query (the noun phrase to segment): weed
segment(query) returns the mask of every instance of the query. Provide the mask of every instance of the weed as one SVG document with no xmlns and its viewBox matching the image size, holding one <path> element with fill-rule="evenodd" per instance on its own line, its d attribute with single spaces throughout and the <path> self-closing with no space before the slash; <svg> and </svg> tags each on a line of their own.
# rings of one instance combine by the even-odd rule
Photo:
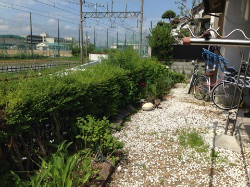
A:
<svg viewBox="0 0 250 187">
<path fill-rule="evenodd" d="M 215 150 L 213 147 L 211 150 L 211 152 L 210 156 L 213 158 L 219 157 L 217 156 L 220 154 L 216 151 Z"/>
<path fill-rule="evenodd" d="M 182 131 L 178 138 L 180 145 L 182 145 L 184 147 L 189 147 L 193 148 L 198 152 L 207 152 L 208 148 L 208 147 L 205 143 L 203 139 L 198 133 L 197 131 L 191 131 L 193 132 L 187 131 Z"/>
<path fill-rule="evenodd" d="M 204 107 L 206 105 L 205 101 L 203 101 L 202 104 Z"/>
<path fill-rule="evenodd" d="M 130 116 L 126 116 L 128 117 L 125 117 L 124 121 L 129 122 L 130 120 Z"/>
<path fill-rule="evenodd" d="M 229 166 L 233 166 L 231 167 L 236 166 L 238 165 L 234 163 L 229 163 Z"/>
<path fill-rule="evenodd" d="M 121 131 L 122 126 L 120 124 L 116 126 L 116 130 L 119 131 Z"/>
<path fill-rule="evenodd" d="M 175 136 L 179 134 L 180 132 L 179 128 L 178 130 L 177 128 L 173 134 Z"/>
<path fill-rule="evenodd" d="M 177 159 L 180 160 L 182 159 L 182 156 L 180 155 L 178 155 Z"/>
<path fill-rule="evenodd" d="M 139 129 L 139 126 L 136 126 L 136 129 Z"/>
<path fill-rule="evenodd" d="M 142 164 L 142 167 L 143 169 L 148 171 L 148 170 L 145 164 Z"/>
<path fill-rule="evenodd" d="M 188 124 L 188 121 L 186 117 L 185 118 L 185 123 Z"/>
<path fill-rule="evenodd" d="M 151 135 L 157 135 L 157 132 L 153 131 L 152 133 L 151 131 Z"/>
</svg>

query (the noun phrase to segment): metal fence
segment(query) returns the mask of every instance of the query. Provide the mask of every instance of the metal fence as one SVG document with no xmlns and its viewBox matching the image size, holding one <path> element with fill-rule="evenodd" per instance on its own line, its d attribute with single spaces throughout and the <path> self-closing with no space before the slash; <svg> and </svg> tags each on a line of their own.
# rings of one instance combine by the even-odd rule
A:
<svg viewBox="0 0 250 187">
<path fill-rule="evenodd" d="M 205 45 L 174 45 L 173 52 L 173 59 L 178 60 L 203 60 L 202 55 L 202 50 L 203 48 L 207 49 L 209 47 Z"/>
<path fill-rule="evenodd" d="M 0 73 L 12 73 L 21 71 L 30 70 L 36 70 L 49 68 L 62 67 L 70 67 L 74 64 L 79 64 L 79 62 L 70 62 L 68 63 L 55 63 L 39 64 L 22 65 L 12 65 L 0 66 Z"/>
</svg>

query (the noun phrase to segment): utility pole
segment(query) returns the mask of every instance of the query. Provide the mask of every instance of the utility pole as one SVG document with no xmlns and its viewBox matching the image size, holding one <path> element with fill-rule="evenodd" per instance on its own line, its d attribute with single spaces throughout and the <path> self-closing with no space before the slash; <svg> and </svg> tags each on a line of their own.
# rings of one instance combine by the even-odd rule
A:
<svg viewBox="0 0 250 187">
<path fill-rule="evenodd" d="M 142 34 L 143 20 L 143 8 L 144 0 L 141 0 L 141 5 L 140 20 L 140 28 L 139 43 L 139 55 L 141 58 L 141 52 L 142 38 Z"/>
<path fill-rule="evenodd" d="M 135 46 L 135 34 L 133 30 L 133 49 L 135 48 L 134 44 Z"/>
<path fill-rule="evenodd" d="M 60 48 L 59 50 L 60 46 L 59 45 L 60 35 L 59 22 L 59 18 L 58 20 L 58 57 L 60 57 Z"/>
<path fill-rule="evenodd" d="M 85 41 L 85 54 L 86 58 L 85 63 L 87 63 L 88 53 L 87 54 L 88 42 L 88 37 L 87 28 L 86 30 L 86 34 L 85 38 L 86 36 Z M 85 21 L 86 21 L 86 20 L 85 19 Z"/>
<path fill-rule="evenodd" d="M 117 50 L 118 48 L 118 31 L 117 33 Z"/>
<path fill-rule="evenodd" d="M 80 34 L 81 30 L 80 32 L 81 28 L 80 23 L 79 26 L 79 30 L 78 35 L 79 45 L 79 49 L 81 45 L 80 44 L 80 40 L 81 42 L 80 38 Z"/>
<path fill-rule="evenodd" d="M 30 39 L 31 49 L 31 53 L 33 59 L 33 44 L 32 31 L 32 16 L 30 11 Z"/>
<path fill-rule="evenodd" d="M 125 34 L 125 38 L 124 45 L 124 49 L 126 49 L 126 42 L 127 44 L 126 37 L 126 31 Z"/>
<path fill-rule="evenodd" d="M 94 28 L 94 47 L 96 47 L 96 40 L 95 27 Z"/>
<path fill-rule="evenodd" d="M 81 64 L 83 64 L 83 28 L 82 21 L 83 23 L 82 14 L 83 16 L 82 7 L 82 0 L 80 0 L 80 46 L 81 60 Z"/>
<path fill-rule="evenodd" d="M 107 29 L 107 49 L 108 47 L 108 27 Z"/>
</svg>

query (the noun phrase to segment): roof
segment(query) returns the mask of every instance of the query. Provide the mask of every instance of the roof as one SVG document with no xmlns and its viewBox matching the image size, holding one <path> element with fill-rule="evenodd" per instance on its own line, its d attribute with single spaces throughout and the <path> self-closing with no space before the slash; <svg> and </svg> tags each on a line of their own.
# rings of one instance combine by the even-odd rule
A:
<svg viewBox="0 0 250 187">
<path fill-rule="evenodd" d="M 205 13 L 222 13 L 224 12 L 225 4 L 225 0 L 203 0 L 204 5 L 204 9 Z"/>
<path fill-rule="evenodd" d="M 0 35 L 0 38 L 10 38 L 21 39 L 25 40 L 25 38 L 17 35 Z"/>
<path fill-rule="evenodd" d="M 42 46 L 40 47 L 45 46 L 58 46 L 58 43 L 52 43 L 45 42 L 37 44 L 37 46 Z M 59 43 L 59 45 L 60 47 L 65 46 L 63 44 Z"/>
</svg>

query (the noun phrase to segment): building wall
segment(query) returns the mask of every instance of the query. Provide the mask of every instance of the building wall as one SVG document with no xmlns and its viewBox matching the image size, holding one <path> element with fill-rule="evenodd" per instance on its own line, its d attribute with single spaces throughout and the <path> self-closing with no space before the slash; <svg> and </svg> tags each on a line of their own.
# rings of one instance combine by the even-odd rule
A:
<svg viewBox="0 0 250 187">
<path fill-rule="evenodd" d="M 89 53 L 89 60 L 92 61 L 98 61 L 102 59 L 103 58 L 104 59 L 108 59 L 108 54 L 99 54 Z"/>
<path fill-rule="evenodd" d="M 48 50 L 33 50 L 33 53 L 38 55 L 45 56 L 53 56 L 58 55 L 58 51 L 52 50 L 46 49 Z M 3 52 L 7 54 L 5 55 L 11 55 L 9 56 L 13 55 L 13 56 L 15 55 L 26 54 L 30 56 L 31 56 L 31 50 L 6 50 Z M 70 57 L 72 56 L 71 51 L 60 51 L 60 56 L 63 57 Z M 1 54 L 2 54 L 1 50 L 0 53 Z"/>
<path fill-rule="evenodd" d="M 250 1 L 248 0 L 227 0 L 226 2 L 224 19 L 223 30 L 223 35 L 225 35 L 229 34 L 232 30 L 236 29 L 240 29 L 244 31 L 247 37 L 250 37 Z M 226 58 L 228 58 L 231 63 L 231 65 L 233 65 L 237 68 L 239 67 L 240 63 L 240 55 L 239 50 L 233 47 L 222 47 L 222 51 L 221 49 L 222 55 Z M 230 38 L 235 39 L 245 39 L 242 34 L 237 32 L 238 33 L 233 34 Z M 247 60 L 249 53 L 249 48 L 242 48 L 244 52 L 245 56 L 245 60 Z"/>
<path fill-rule="evenodd" d="M 235 29 L 239 29 L 243 30 L 247 37 L 250 37 L 250 0 L 226 0 L 225 12 L 224 13 L 223 33 L 222 33 L 224 36 L 228 34 L 233 30 Z M 221 52 L 224 57 L 228 59 L 229 59 L 229 65 L 231 65 L 238 69 L 240 65 L 241 56 L 238 49 L 234 47 L 222 47 Z M 250 89 L 246 89 L 244 92 L 244 100 L 247 105 L 250 106 Z M 242 34 L 237 32 L 230 37 L 230 39 L 245 39 L 243 35 Z M 249 47 L 245 47 L 243 48 L 242 48 L 245 58 L 247 62 L 250 50 L 250 48 Z"/>
</svg>

